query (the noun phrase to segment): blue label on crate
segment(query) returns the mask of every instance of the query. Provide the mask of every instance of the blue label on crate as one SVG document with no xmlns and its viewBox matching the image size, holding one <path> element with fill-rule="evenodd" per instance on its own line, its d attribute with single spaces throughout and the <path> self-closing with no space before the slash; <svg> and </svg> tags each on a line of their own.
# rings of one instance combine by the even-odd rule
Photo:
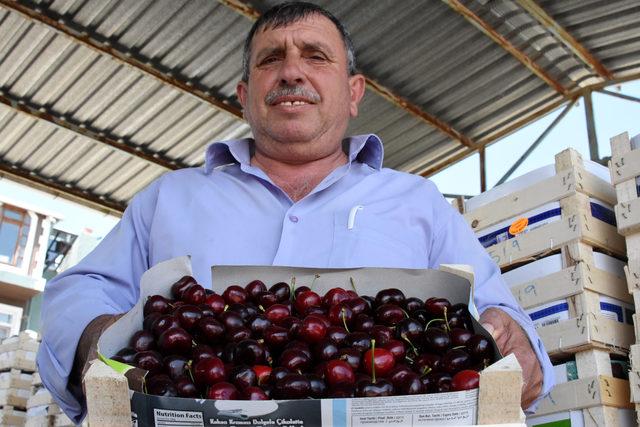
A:
<svg viewBox="0 0 640 427">
<path fill-rule="evenodd" d="M 478 238 L 483 247 L 487 248 L 503 241 L 516 237 L 509 233 L 509 225 L 500 229 Z M 613 226 L 616 226 L 615 212 L 597 203 L 590 202 L 591 213 L 593 217 L 597 219 Z M 561 216 L 561 208 L 554 208 L 528 218 L 528 228 L 535 228 L 535 224 L 552 218 Z"/>
<path fill-rule="evenodd" d="M 564 302 L 530 313 L 529 315 L 532 321 L 535 321 L 548 316 L 559 313 L 568 311 L 568 303 Z"/>
</svg>

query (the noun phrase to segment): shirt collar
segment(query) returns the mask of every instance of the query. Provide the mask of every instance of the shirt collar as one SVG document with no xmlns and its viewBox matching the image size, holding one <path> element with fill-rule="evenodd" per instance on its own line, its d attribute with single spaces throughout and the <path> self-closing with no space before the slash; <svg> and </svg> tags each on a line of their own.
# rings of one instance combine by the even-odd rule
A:
<svg viewBox="0 0 640 427">
<path fill-rule="evenodd" d="M 250 147 L 254 140 L 250 138 L 240 139 L 216 142 L 208 145 L 205 155 L 205 173 L 209 174 L 216 168 L 225 165 L 236 163 L 243 165 L 250 165 Z M 349 150 L 349 162 L 351 163 L 355 160 L 366 164 L 377 170 L 381 170 L 383 159 L 383 145 L 381 140 L 376 134 L 369 134 L 349 137 L 344 142 L 348 144 Z"/>
</svg>

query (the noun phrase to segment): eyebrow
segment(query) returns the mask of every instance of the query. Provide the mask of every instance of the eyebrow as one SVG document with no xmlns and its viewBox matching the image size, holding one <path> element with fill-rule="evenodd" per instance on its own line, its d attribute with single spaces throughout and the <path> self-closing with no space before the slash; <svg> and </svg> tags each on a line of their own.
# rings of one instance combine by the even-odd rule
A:
<svg viewBox="0 0 640 427">
<path fill-rule="evenodd" d="M 306 42 L 302 47 L 302 51 L 308 52 L 311 51 L 320 51 L 326 54 L 331 58 L 333 58 L 334 54 L 330 46 L 324 43 L 320 42 Z M 264 58 L 273 54 L 282 54 L 285 49 L 281 46 L 274 47 L 267 47 L 257 52 L 256 56 L 256 60 Z"/>
</svg>

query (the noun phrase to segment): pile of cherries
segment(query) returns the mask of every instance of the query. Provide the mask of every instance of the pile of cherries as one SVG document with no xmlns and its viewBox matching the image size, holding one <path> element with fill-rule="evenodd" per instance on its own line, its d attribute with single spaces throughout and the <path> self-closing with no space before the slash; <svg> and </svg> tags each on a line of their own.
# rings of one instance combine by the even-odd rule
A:
<svg viewBox="0 0 640 427">
<path fill-rule="evenodd" d="M 129 347 L 121 349 L 113 359 L 147 370 L 145 385 L 147 394 L 225 400 L 245 400 L 363 397 L 418 394 L 465 390 L 478 387 L 479 371 L 494 361 L 493 347 L 485 337 L 474 333 L 470 315 L 465 304 L 452 304 L 444 298 L 408 298 L 398 289 L 383 289 L 375 297 L 361 296 L 351 290 L 332 288 L 323 297 L 308 287 L 279 282 L 269 288 L 257 279 L 244 286 L 231 285 L 220 295 L 205 289 L 188 275 L 171 286 L 172 300 L 156 294 L 145 301 L 143 329 L 131 336 Z"/>
</svg>

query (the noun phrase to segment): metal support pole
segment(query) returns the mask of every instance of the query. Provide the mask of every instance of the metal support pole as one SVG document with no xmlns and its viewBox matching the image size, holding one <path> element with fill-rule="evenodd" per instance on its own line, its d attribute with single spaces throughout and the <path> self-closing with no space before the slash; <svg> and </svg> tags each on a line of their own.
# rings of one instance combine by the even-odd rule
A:
<svg viewBox="0 0 640 427">
<path fill-rule="evenodd" d="M 608 95 L 631 101 L 640 103 L 640 98 L 635 97 L 615 92 L 604 89 L 602 89 L 597 92 L 599 92 Z"/>
<path fill-rule="evenodd" d="M 590 90 L 586 90 L 583 95 L 585 106 L 586 121 L 589 145 L 590 159 L 599 163 L 600 159 L 598 148 L 598 143 L 596 134 L 592 100 L 592 93 Z"/>
<path fill-rule="evenodd" d="M 555 127 L 566 115 L 575 104 L 577 100 L 577 98 L 571 101 L 565 108 L 543 132 L 524 153 L 513 165 L 496 184 L 496 186 L 504 183 L 537 147 Z"/>
<path fill-rule="evenodd" d="M 481 193 L 486 191 L 487 187 L 486 171 L 486 164 L 485 147 L 482 147 L 479 151 L 480 174 L 480 191 Z"/>
</svg>

